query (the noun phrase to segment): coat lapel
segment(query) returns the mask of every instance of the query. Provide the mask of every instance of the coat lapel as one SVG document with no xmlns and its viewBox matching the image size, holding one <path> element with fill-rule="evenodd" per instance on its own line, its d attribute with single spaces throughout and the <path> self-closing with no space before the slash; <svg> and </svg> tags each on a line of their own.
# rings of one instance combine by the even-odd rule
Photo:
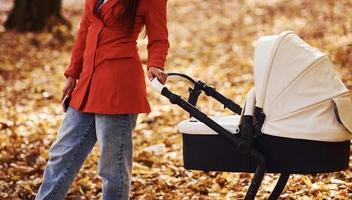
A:
<svg viewBox="0 0 352 200">
<path fill-rule="evenodd" d="M 108 0 L 107 2 L 102 5 L 99 11 L 99 13 L 102 19 L 104 19 L 106 17 L 107 13 L 109 13 L 108 11 L 112 9 L 114 6 L 119 0 Z"/>
</svg>

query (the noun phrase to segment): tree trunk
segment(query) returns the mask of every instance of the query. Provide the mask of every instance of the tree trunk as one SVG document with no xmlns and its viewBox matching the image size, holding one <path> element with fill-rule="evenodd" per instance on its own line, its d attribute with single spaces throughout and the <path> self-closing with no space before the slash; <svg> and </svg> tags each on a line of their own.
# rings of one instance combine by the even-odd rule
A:
<svg viewBox="0 0 352 200">
<path fill-rule="evenodd" d="M 12 29 L 20 31 L 40 31 L 46 28 L 52 29 L 50 28 L 57 23 L 61 23 L 70 26 L 69 22 L 63 18 L 60 12 L 61 8 L 61 0 L 15 0 L 14 6 L 9 15 L 5 23 L 5 28 L 8 30 Z"/>
</svg>

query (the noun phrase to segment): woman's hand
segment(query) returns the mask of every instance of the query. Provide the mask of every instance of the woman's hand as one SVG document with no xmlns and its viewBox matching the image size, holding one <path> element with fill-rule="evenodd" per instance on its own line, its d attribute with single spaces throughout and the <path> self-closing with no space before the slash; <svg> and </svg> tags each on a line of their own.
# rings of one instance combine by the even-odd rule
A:
<svg viewBox="0 0 352 200">
<path fill-rule="evenodd" d="M 74 89 L 76 85 L 76 79 L 73 77 L 68 77 L 68 78 L 64 87 L 61 99 L 62 102 L 63 100 L 65 97 L 65 96 L 69 96 L 70 97 L 72 92 Z"/>
<path fill-rule="evenodd" d="M 150 67 L 148 71 L 148 77 L 151 82 L 155 76 L 162 84 L 165 84 L 167 79 L 167 74 L 163 71 L 160 69 L 156 67 Z"/>
</svg>

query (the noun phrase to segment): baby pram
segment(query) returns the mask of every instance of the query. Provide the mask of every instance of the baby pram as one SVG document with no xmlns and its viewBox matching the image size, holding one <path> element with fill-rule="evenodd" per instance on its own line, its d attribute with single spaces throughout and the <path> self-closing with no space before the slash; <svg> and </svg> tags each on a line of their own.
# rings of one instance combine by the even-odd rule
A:
<svg viewBox="0 0 352 200">
<path fill-rule="evenodd" d="M 248 93 L 243 109 L 238 105 L 215 90 L 202 81 L 196 81 L 186 75 L 178 73 L 169 73 L 169 76 L 180 76 L 191 82 L 195 86 L 189 89 L 190 93 L 187 101 L 170 91 L 166 86 L 162 85 L 155 78 L 152 82 L 153 87 L 174 104 L 178 105 L 190 114 L 191 118 L 177 124 L 183 139 L 183 159 L 185 168 L 206 171 L 250 172 L 255 174 L 244 199 L 254 199 L 260 186 L 265 173 L 281 173 L 279 179 L 269 199 L 277 199 L 283 190 L 291 174 L 312 174 L 332 172 L 347 169 L 349 164 L 350 142 L 352 135 L 352 103 L 348 91 L 334 71 L 328 56 L 309 45 L 292 32 L 284 32 L 279 35 L 265 36 L 260 38 L 257 42 L 254 58 L 254 79 L 255 87 Z M 202 92 L 218 101 L 238 115 L 209 117 L 195 107 L 199 96 Z"/>
</svg>

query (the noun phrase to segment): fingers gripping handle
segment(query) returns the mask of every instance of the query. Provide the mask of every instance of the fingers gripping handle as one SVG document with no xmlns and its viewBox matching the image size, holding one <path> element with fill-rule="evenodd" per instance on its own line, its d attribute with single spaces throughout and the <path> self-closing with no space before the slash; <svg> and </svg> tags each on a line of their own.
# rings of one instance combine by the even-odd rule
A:
<svg viewBox="0 0 352 200">
<path fill-rule="evenodd" d="M 160 93 L 162 92 L 163 88 L 165 88 L 165 86 L 161 84 L 157 78 L 154 78 L 151 82 L 152 87 L 157 91 Z"/>
</svg>

